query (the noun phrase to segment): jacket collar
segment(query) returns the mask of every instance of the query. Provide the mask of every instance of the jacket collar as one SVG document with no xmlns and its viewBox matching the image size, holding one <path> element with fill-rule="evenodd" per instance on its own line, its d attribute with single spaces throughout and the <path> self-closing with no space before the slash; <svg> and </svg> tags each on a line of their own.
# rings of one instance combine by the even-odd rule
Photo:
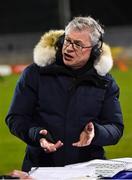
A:
<svg viewBox="0 0 132 180">
<path fill-rule="evenodd" d="M 83 85 L 88 85 L 90 84 L 94 86 L 99 88 L 106 89 L 108 85 L 109 81 L 107 77 L 108 76 L 102 76 L 98 75 L 96 70 L 94 68 L 90 68 L 90 69 L 84 67 L 82 70 L 82 72 L 74 72 L 74 71 L 70 69 L 65 66 L 58 65 L 55 63 L 52 64 L 44 67 L 40 67 L 40 74 L 43 75 L 54 76 L 63 75 L 67 77 L 71 77 L 71 88 L 70 86 L 69 90 L 73 90 L 77 88 L 78 86 Z"/>
<path fill-rule="evenodd" d="M 41 67 L 44 67 L 51 64 L 55 62 L 56 53 L 55 44 L 59 37 L 64 34 L 64 30 L 54 30 L 56 31 L 51 30 L 43 35 L 42 36 L 40 40 L 35 47 L 33 52 L 34 58 L 34 63 Z M 99 58 L 94 61 L 94 65 L 93 65 L 96 70 L 98 75 L 103 76 L 105 76 L 111 69 L 113 65 L 113 61 L 110 48 L 106 43 L 103 43 L 102 50 L 102 52 Z"/>
</svg>

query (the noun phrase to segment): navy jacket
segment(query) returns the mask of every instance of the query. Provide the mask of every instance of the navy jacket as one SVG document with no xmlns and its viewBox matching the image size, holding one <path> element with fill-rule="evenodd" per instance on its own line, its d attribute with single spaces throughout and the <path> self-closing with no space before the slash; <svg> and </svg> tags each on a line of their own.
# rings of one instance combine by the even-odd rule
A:
<svg viewBox="0 0 132 180">
<path fill-rule="evenodd" d="M 27 148 L 22 170 L 29 171 L 31 167 L 58 166 L 63 166 L 68 164 L 82 162 L 94 159 L 105 159 L 105 156 L 103 146 L 112 145 L 116 144 L 120 139 L 123 133 L 123 123 L 122 114 L 119 101 L 119 88 L 111 75 L 107 73 L 101 77 L 94 66 L 89 68 L 87 66 L 77 71 L 73 71 L 61 65 L 57 65 L 56 63 L 51 63 L 50 65 L 42 66 L 33 63 L 26 68 L 22 74 L 17 84 L 12 102 L 6 118 L 6 122 L 12 134 L 13 134 L 22 140 L 27 144 Z M 55 141 L 60 140 L 65 144 L 55 152 L 46 154 L 39 144 L 39 137 L 38 133 L 41 128 L 47 129 Z M 90 121 L 94 122 L 95 130 L 95 136 L 90 145 L 85 147 L 73 147 L 71 143 L 78 141 L 81 132 L 86 125 Z"/>
</svg>

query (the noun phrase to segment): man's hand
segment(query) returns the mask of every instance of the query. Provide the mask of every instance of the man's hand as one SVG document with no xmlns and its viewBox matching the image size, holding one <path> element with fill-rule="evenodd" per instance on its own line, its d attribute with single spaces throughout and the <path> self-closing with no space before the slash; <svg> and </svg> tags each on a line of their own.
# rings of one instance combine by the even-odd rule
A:
<svg viewBox="0 0 132 180">
<path fill-rule="evenodd" d="M 89 122 L 85 127 L 83 131 L 81 132 L 80 136 L 79 141 L 72 144 L 74 146 L 78 147 L 82 147 L 90 145 L 93 138 L 94 138 L 95 134 L 94 130 L 94 126 L 92 122 Z"/>
<path fill-rule="evenodd" d="M 60 140 L 55 143 L 52 143 L 45 139 L 46 138 L 41 138 L 40 141 L 40 145 L 44 150 L 45 152 L 49 153 L 54 152 L 59 148 L 62 146 L 63 146 L 63 144 Z M 46 130 L 42 130 L 41 129 L 40 134 L 47 135 L 48 131 Z"/>
<path fill-rule="evenodd" d="M 21 180 L 25 179 L 26 180 L 35 180 L 35 179 L 31 177 L 28 173 L 20 170 L 14 170 L 7 175 L 9 175 L 13 178 L 15 179 L 18 178 Z"/>
</svg>

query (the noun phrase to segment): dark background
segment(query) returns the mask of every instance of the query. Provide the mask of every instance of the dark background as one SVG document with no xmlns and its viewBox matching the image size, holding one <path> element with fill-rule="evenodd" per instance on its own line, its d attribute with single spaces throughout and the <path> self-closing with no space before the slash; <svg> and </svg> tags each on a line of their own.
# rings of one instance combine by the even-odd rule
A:
<svg viewBox="0 0 132 180">
<path fill-rule="evenodd" d="M 1 0 L 0 3 L 0 34 L 14 33 L 35 32 L 40 32 L 45 31 L 51 29 L 55 29 L 60 28 L 59 16 L 58 7 L 58 1 L 56 0 Z M 100 20 L 98 21 L 105 26 L 109 27 L 122 26 L 128 26 L 132 25 L 132 9 L 130 4 L 131 2 L 130 0 L 125 1 L 121 0 L 71 0 L 70 2 L 71 18 L 75 16 L 82 15 L 90 15 L 95 18 Z"/>
</svg>

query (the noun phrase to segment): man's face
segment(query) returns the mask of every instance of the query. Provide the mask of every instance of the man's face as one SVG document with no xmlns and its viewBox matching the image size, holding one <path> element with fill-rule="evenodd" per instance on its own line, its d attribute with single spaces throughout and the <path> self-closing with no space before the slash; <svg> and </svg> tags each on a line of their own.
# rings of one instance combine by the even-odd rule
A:
<svg viewBox="0 0 132 180">
<path fill-rule="evenodd" d="M 66 33 L 62 50 L 63 60 L 64 64 L 74 69 L 77 69 L 83 67 L 87 62 L 90 56 L 91 50 L 92 48 L 90 38 L 88 34 L 88 30 L 79 31 L 75 30 L 70 30 Z"/>
</svg>

